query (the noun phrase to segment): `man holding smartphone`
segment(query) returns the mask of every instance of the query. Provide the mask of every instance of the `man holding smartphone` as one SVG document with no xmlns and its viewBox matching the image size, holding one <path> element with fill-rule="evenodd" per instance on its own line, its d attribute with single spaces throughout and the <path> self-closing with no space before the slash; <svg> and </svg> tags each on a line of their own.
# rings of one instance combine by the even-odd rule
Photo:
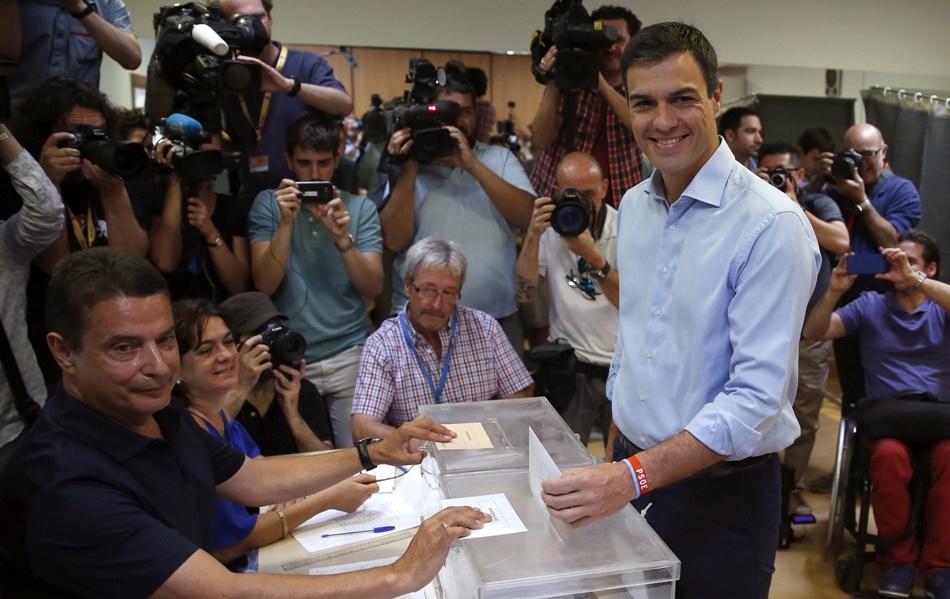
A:
<svg viewBox="0 0 950 599">
<path fill-rule="evenodd" d="M 284 179 L 276 190 L 266 190 L 257 196 L 249 214 L 248 235 L 251 246 L 251 267 L 253 280 L 257 289 L 272 296 L 275 305 L 281 313 L 289 315 L 288 326 L 307 338 L 306 378 L 316 385 L 330 408 L 335 447 L 349 447 L 353 444 L 350 415 L 361 349 L 372 328 L 366 309 L 366 299 L 375 299 L 382 290 L 382 235 L 375 206 L 364 198 L 332 188 L 332 198 L 327 202 L 329 182 L 339 161 L 339 125 L 318 116 L 306 116 L 292 124 L 286 134 L 286 160 L 296 180 Z"/>
</svg>

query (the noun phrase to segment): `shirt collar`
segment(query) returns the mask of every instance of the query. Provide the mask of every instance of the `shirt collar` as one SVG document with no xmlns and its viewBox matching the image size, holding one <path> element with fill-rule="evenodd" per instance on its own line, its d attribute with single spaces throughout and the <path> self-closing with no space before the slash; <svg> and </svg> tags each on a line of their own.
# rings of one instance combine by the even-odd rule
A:
<svg viewBox="0 0 950 599">
<path fill-rule="evenodd" d="M 695 176 L 680 197 L 688 197 L 715 207 L 720 206 L 726 185 L 734 169 L 739 165 L 724 139 L 720 135 L 718 148 Z M 659 170 L 655 170 L 647 187 L 647 191 L 656 198 L 666 200 L 666 194 L 662 174 Z"/>
<path fill-rule="evenodd" d="M 413 339 L 418 344 L 420 340 L 424 342 L 428 345 L 428 342 L 423 335 L 415 330 L 408 313 L 408 302 L 402 311 L 402 315 L 405 320 L 409 331 Z M 452 317 L 450 316 L 449 320 L 444 327 L 441 328 L 439 332 L 439 337 L 444 347 L 451 337 L 451 329 Z M 454 316 L 459 309 L 457 305 L 453 312 Z"/>
</svg>

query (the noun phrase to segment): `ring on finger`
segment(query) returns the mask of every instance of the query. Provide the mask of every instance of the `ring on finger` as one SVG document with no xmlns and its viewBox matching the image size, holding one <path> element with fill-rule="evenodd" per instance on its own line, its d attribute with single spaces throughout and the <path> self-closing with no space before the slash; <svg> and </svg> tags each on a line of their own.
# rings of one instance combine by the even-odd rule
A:
<svg viewBox="0 0 950 599">
<path fill-rule="evenodd" d="M 449 529 L 449 525 L 444 521 L 442 521 L 441 524 L 444 529 L 447 530 Z"/>
</svg>

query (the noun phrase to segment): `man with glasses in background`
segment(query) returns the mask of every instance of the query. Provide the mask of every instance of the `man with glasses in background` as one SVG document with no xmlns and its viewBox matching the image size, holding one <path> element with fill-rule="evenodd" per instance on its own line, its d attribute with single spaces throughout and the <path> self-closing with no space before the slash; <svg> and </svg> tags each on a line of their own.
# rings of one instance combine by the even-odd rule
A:
<svg viewBox="0 0 950 599">
<path fill-rule="evenodd" d="M 407 251 L 404 285 L 408 301 L 405 308 L 396 316 L 385 321 L 367 340 L 360 360 L 359 375 L 354 396 L 352 428 L 354 439 L 364 437 L 385 438 L 400 425 L 413 419 L 422 404 L 477 401 L 529 396 L 532 379 L 506 337 L 499 323 L 487 313 L 458 305 L 466 273 L 467 260 L 459 244 L 430 236 L 416 243 Z"/>
<path fill-rule="evenodd" d="M 617 210 L 604 202 L 610 184 L 596 159 L 588 153 L 574 152 L 564 156 L 557 169 L 557 189 L 561 194 L 570 189 L 578 190 L 589 202 L 589 224 L 578 236 L 559 235 L 550 223 L 557 203 L 546 197 L 536 199 L 531 225 L 526 233 L 516 266 L 516 297 L 522 305 L 547 296 L 551 298 L 545 311 L 548 318 L 550 340 L 564 339 L 574 348 L 577 359 L 574 377 L 574 390 L 562 415 L 569 426 L 587 445 L 594 422 L 598 423 L 606 439 L 611 423 L 611 404 L 606 395 L 606 383 L 609 367 L 614 351 L 619 320 L 619 277 L 616 267 Z M 546 286 L 545 293 L 538 293 L 538 285 Z"/>
<path fill-rule="evenodd" d="M 863 122 L 848 129 L 844 137 L 844 148 L 852 150 L 861 156 L 859 163 L 855 164 L 850 178 L 833 178 L 832 165 L 836 155 L 829 152 L 823 153 L 824 172 L 828 182 L 823 191 L 839 203 L 850 234 L 851 250 L 856 254 L 877 254 L 880 248 L 896 247 L 900 235 L 917 226 L 921 216 L 920 196 L 912 182 L 893 173 L 886 163 L 887 146 L 880 131 L 872 125 Z M 842 391 L 842 405 L 846 406 L 864 396 L 863 371 L 856 337 L 850 336 L 834 340 L 834 354 Z M 892 283 L 870 276 L 861 276 L 841 298 L 836 308 L 844 307 L 865 291 L 887 292 L 893 290 Z M 831 493 L 831 475 L 813 480 L 809 487 L 812 492 Z"/>
</svg>

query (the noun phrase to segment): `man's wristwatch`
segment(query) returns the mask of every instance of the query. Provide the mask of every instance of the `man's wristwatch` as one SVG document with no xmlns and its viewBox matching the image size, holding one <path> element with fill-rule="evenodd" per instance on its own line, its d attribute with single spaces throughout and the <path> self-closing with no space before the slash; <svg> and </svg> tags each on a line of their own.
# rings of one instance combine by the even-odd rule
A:
<svg viewBox="0 0 950 599">
<path fill-rule="evenodd" d="M 595 269 L 588 271 L 591 277 L 597 280 L 601 280 L 605 279 L 610 272 L 612 268 L 609 262 L 605 262 L 604 266 L 599 269 Z"/>
<path fill-rule="evenodd" d="M 74 19 L 80 20 L 91 14 L 95 12 L 95 5 L 87 4 L 85 8 L 81 11 L 75 12 L 70 12 L 70 14 Z"/>
<path fill-rule="evenodd" d="M 860 213 L 866 210 L 871 207 L 871 203 L 867 198 L 863 201 L 855 205 L 855 209 Z"/>
<path fill-rule="evenodd" d="M 355 444 L 363 470 L 369 471 L 375 469 L 377 466 L 370 458 L 367 446 L 372 443 L 377 443 L 383 439 L 367 437 L 356 442 Z"/>
</svg>

